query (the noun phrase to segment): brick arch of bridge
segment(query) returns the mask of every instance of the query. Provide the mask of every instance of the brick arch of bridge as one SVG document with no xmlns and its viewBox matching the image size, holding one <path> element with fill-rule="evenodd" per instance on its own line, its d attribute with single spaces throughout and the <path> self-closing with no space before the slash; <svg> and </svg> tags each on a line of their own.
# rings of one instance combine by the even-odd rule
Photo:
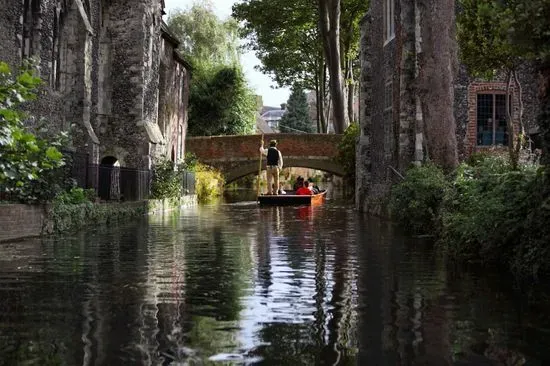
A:
<svg viewBox="0 0 550 366">
<path fill-rule="evenodd" d="M 251 174 L 257 174 L 259 169 L 259 147 L 262 135 L 246 135 L 244 136 L 225 136 L 191 137 L 186 139 L 185 151 L 195 154 L 199 160 L 220 170 L 225 176 L 227 183 Z M 300 167 L 320 170 L 340 176 L 345 175 L 341 165 L 336 163 L 337 147 L 343 135 L 327 134 L 269 134 L 262 136 L 267 147 L 270 140 L 275 138 L 278 142 L 278 147 L 282 154 L 285 167 Z M 262 159 L 262 169 L 265 169 L 265 159 Z"/>
</svg>

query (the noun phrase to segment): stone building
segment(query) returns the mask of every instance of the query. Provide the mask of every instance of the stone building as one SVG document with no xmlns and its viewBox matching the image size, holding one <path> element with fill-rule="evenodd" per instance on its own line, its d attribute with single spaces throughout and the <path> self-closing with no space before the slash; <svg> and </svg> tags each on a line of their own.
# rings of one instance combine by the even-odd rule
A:
<svg viewBox="0 0 550 366">
<path fill-rule="evenodd" d="M 178 42 L 168 31 L 162 20 L 164 12 L 164 0 L 0 0 L 0 60 L 6 61 L 14 68 L 20 67 L 24 59 L 32 58 L 37 61 L 44 84 L 37 101 L 28 107 L 33 116 L 47 118 L 52 129 L 71 130 L 74 147 L 80 152 L 88 153 L 93 163 L 104 163 L 136 168 L 149 168 L 157 156 L 165 155 L 174 160 L 183 155 L 187 118 L 187 106 L 190 68 L 176 51 Z"/>
<path fill-rule="evenodd" d="M 360 210 L 379 213 L 382 202 L 387 195 L 392 184 L 400 181 L 400 177 L 412 163 L 423 161 L 426 151 L 426 140 L 422 104 L 427 102 L 419 91 L 419 78 L 421 74 L 423 51 L 436 49 L 423 36 L 425 31 L 420 6 L 426 0 L 371 0 L 369 12 L 362 21 L 361 40 L 360 119 L 361 132 L 357 155 L 357 175 L 356 204 Z M 469 76 L 464 66 L 460 65 L 457 58 L 455 70 L 447 70 L 455 76 L 451 88 L 456 126 L 456 137 L 459 159 L 463 160 L 472 153 L 490 148 L 505 149 L 507 142 L 507 127 L 505 121 L 505 96 L 506 84 L 502 76 L 491 81 L 475 79 Z M 535 73 L 526 65 L 518 75 L 523 88 L 524 121 L 527 131 L 536 131 L 537 90 Z M 517 91 L 512 89 L 511 106 L 512 117 L 518 131 L 519 100 Z"/>
</svg>

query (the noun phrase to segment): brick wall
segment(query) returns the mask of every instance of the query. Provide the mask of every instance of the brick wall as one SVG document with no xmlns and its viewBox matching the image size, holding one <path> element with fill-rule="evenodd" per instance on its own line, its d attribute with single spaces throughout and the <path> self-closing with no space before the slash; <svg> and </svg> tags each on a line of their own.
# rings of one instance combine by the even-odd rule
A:
<svg viewBox="0 0 550 366">
<path fill-rule="evenodd" d="M 490 93 L 491 94 L 505 94 L 506 90 L 506 83 L 502 82 L 472 82 L 468 88 L 468 122 L 466 130 L 465 148 L 467 155 L 485 149 L 493 148 L 493 146 L 477 146 L 477 98 L 478 94 Z M 519 111 L 517 107 L 519 101 L 517 92 L 511 87 L 512 103 L 512 115 L 515 137 L 519 132 L 519 122 L 518 124 Z"/>
<path fill-rule="evenodd" d="M 186 152 L 193 152 L 201 161 L 224 160 L 229 160 L 243 158 L 259 158 L 259 147 L 261 139 L 261 135 L 249 135 L 247 136 L 228 136 L 206 137 L 195 137 L 186 139 Z M 270 139 L 276 139 L 278 142 L 278 149 L 283 153 L 283 161 L 285 156 L 312 156 L 331 157 L 336 156 L 338 143 L 341 141 L 342 135 L 328 134 L 269 134 L 264 136 L 265 147 L 268 147 Z"/>
<path fill-rule="evenodd" d="M 46 211 L 44 206 L 40 206 L 17 204 L 0 204 L 0 242 L 42 235 L 41 234 L 46 218 Z"/>
</svg>

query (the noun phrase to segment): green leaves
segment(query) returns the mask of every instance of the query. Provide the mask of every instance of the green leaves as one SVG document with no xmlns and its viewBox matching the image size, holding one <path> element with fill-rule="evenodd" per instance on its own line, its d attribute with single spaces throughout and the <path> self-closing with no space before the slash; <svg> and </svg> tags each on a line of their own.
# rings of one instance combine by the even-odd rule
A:
<svg viewBox="0 0 550 366">
<path fill-rule="evenodd" d="M 294 84 L 292 91 L 287 103 L 287 111 L 283 116 L 279 122 L 280 132 L 296 133 L 310 133 L 314 132 L 313 124 L 309 116 L 309 111 L 306 94 L 298 84 Z"/>
<path fill-rule="evenodd" d="M 196 3 L 185 11 L 178 10 L 170 14 L 168 20 L 168 24 L 170 29 L 177 37 L 181 41 L 180 50 L 195 68 L 202 64 L 213 65 L 234 65 L 239 63 L 239 48 L 238 25 L 234 19 L 221 20 L 217 17 L 209 3 Z"/>
<path fill-rule="evenodd" d="M 239 53 L 238 27 L 235 19 L 220 20 L 214 13 L 208 2 L 201 4 L 197 3 L 185 11 L 178 11 L 170 15 L 168 22 L 170 29 L 181 41 L 181 50 L 193 66 L 193 76 L 190 89 L 188 134 L 193 136 L 228 135 L 253 133 L 256 120 L 256 99 L 253 92 L 248 86 L 239 61 Z"/>
<path fill-rule="evenodd" d="M 529 59 L 549 59 L 550 53 L 550 3 L 546 0 L 461 0 L 462 10 L 458 18 L 458 37 L 462 55 L 461 59 L 465 63 L 472 74 L 476 76 L 490 76 L 494 74 L 494 70 L 515 68 L 518 64 Z"/>
<path fill-rule="evenodd" d="M 248 86 L 240 68 L 222 66 L 197 71 L 192 82 L 189 104 L 189 122 L 188 133 L 192 136 L 237 135 L 252 133 L 256 122 L 256 98 Z"/>
<path fill-rule="evenodd" d="M 36 89 L 40 83 L 40 79 L 36 77 L 31 68 L 24 68 L 15 78 L 11 73 L 7 64 L 0 62 L 0 190 L 9 193 L 11 198 L 24 202 L 32 202 L 50 197 L 54 188 L 46 178 L 50 172 L 64 165 L 62 154 L 47 141 L 36 136 L 25 128 L 22 121 L 24 116 L 19 107 L 21 103 L 34 98 Z"/>
<path fill-rule="evenodd" d="M 290 86 L 297 82 L 309 89 L 315 89 L 315 78 L 323 61 L 321 37 L 318 28 L 318 14 L 317 7 L 311 4 L 310 0 L 245 0 L 233 5 L 233 15 L 242 25 L 240 34 L 248 40 L 247 47 L 255 52 L 257 57 L 262 61 L 261 71 L 272 76 L 274 81 L 281 86 Z"/>
</svg>

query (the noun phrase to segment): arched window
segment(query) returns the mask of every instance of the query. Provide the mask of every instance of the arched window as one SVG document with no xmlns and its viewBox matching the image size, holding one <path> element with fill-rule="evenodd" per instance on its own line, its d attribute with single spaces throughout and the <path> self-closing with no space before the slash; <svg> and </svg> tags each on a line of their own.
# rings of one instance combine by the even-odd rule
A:
<svg viewBox="0 0 550 366">
<path fill-rule="evenodd" d="M 40 0 L 24 0 L 23 25 L 22 50 L 22 59 L 28 59 L 38 54 L 40 42 Z"/>
</svg>

